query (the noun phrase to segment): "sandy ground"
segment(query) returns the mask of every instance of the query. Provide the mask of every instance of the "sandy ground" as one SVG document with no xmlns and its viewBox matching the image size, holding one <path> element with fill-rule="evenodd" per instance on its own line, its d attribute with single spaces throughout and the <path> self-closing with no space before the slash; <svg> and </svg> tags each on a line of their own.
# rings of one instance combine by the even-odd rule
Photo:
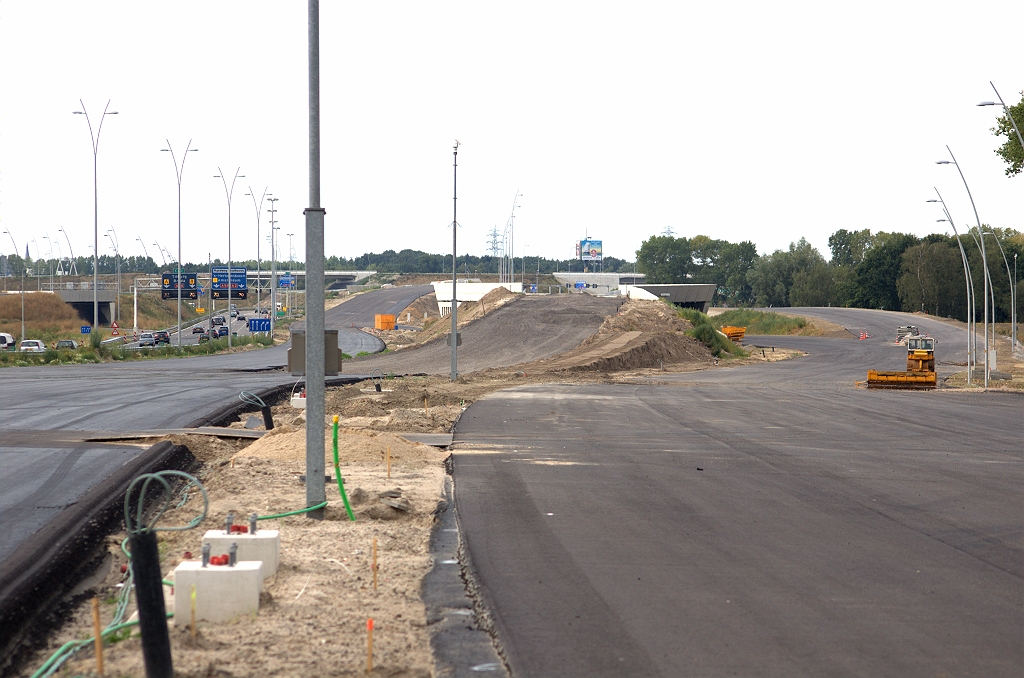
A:
<svg viewBox="0 0 1024 678">
<path fill-rule="evenodd" d="M 316 521 L 299 516 L 261 522 L 261 527 L 282 530 L 281 566 L 276 577 L 266 581 L 259 614 L 218 625 L 202 625 L 195 640 L 186 629 L 171 626 L 172 650 L 178 677 L 284 676 L 289 677 L 366 675 L 366 618 L 374 618 L 374 676 L 431 676 L 433 668 L 420 585 L 431 564 L 428 543 L 434 510 L 440 498 L 447 452 L 407 441 L 400 432 L 450 432 L 466 407 L 489 392 L 520 384 L 649 381 L 666 372 L 692 371 L 793 357 L 794 352 L 716 361 L 702 344 L 681 333 L 690 327 L 659 302 L 629 301 L 607 319 L 584 344 L 550 359 L 467 374 L 453 383 L 443 376 L 385 379 L 380 394 L 367 382 L 327 390 L 326 413 L 339 416 L 340 470 L 358 518 L 349 522 L 335 485 L 329 484 L 326 520 Z M 160 533 L 162 564 L 168 574 L 188 553 L 198 558 L 203 531 L 221 526 L 229 510 L 241 518 L 254 511 L 264 516 L 305 506 L 305 488 L 298 478 L 304 472 L 305 412 L 284 404 L 272 407 L 276 427 L 255 442 L 202 436 L 173 436 L 168 439 L 188 447 L 200 463 L 197 473 L 210 495 L 210 514 L 198 530 Z M 110 645 L 106 651 L 107 676 L 144 676 L 137 630 L 130 638 Z M 104 625 L 108 621 L 126 560 L 119 547 L 123 533 L 109 538 L 110 570 L 94 590 L 101 600 Z M 71 614 L 71 621 L 49 639 L 48 651 L 38 653 L 33 669 L 65 641 L 92 635 L 88 599 L 81 599 Z M 92 675 L 96 662 L 91 647 L 80 652 L 58 675 Z M 162 524 L 184 524 L 194 515 L 199 504 L 193 495 L 188 504 L 164 517 Z M 411 510 L 403 511 L 381 503 L 378 494 L 398 489 Z M 374 536 L 379 550 L 379 588 L 374 592 L 369 556 Z M 263 429 L 261 416 L 246 414 L 230 426 Z M 326 470 L 333 476 L 329 422 L 325 420 Z M 390 448 L 391 479 L 386 478 L 385 459 Z"/>
</svg>

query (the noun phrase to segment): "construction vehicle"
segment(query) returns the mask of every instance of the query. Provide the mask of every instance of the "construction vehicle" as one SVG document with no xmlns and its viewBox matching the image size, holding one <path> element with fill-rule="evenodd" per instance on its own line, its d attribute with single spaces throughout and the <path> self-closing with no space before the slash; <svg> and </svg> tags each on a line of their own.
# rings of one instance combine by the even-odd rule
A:
<svg viewBox="0 0 1024 678">
<path fill-rule="evenodd" d="M 920 332 L 918 327 L 911 325 L 906 326 L 898 326 L 896 332 L 896 343 L 903 343 L 904 339 L 910 336 L 916 337 L 920 335 Z"/>
<path fill-rule="evenodd" d="M 732 341 L 738 341 L 744 337 L 745 333 L 746 327 L 722 326 L 720 331 Z"/>
<path fill-rule="evenodd" d="M 932 337 L 912 336 L 907 336 L 907 368 L 906 372 L 867 370 L 867 387 L 872 388 L 923 389 L 935 389 L 937 384 L 934 351 L 935 341 Z"/>
</svg>

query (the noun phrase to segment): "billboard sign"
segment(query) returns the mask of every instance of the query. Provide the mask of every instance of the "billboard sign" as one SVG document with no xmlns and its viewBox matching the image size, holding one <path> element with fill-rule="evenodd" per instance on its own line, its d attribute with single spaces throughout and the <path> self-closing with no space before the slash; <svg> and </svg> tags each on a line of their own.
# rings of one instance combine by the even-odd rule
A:
<svg viewBox="0 0 1024 678">
<path fill-rule="evenodd" d="M 230 267 L 230 282 L 228 278 L 228 267 L 212 267 L 211 290 L 211 299 L 225 299 L 229 297 L 233 299 L 247 299 L 247 269 L 243 267 Z"/>
<path fill-rule="evenodd" d="M 250 332 L 270 332 L 271 326 L 271 322 L 270 318 L 250 318 L 248 322 Z"/>
<path fill-rule="evenodd" d="M 597 240 L 587 239 L 581 241 L 580 245 L 581 249 L 581 257 L 583 261 L 602 261 L 602 240 Z"/>
<path fill-rule="evenodd" d="M 278 279 L 278 288 L 295 288 L 295 277 L 289 273 L 281 275 Z"/>
<path fill-rule="evenodd" d="M 178 289 L 181 288 L 181 298 L 186 299 L 197 299 L 197 273 L 161 273 L 161 293 L 162 299 L 174 299 L 178 298 Z"/>
<path fill-rule="evenodd" d="M 576 241 L 575 246 L 575 258 L 578 260 L 582 257 L 581 242 L 582 241 Z"/>
</svg>

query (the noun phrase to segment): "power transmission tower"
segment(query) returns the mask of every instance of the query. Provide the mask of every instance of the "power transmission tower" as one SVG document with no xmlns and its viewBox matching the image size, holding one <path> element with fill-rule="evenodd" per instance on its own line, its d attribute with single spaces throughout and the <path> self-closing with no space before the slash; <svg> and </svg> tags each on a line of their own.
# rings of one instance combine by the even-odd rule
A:
<svg viewBox="0 0 1024 678">
<path fill-rule="evenodd" d="M 496 225 L 489 234 L 489 242 L 488 250 L 491 255 L 497 257 L 501 255 L 502 249 L 501 237 L 496 227 Z"/>
</svg>

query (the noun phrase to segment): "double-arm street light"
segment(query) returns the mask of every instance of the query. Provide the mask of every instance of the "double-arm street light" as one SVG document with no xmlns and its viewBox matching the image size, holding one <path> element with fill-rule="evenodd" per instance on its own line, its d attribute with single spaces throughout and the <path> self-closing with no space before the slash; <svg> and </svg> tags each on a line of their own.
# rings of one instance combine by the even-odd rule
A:
<svg viewBox="0 0 1024 678">
<path fill-rule="evenodd" d="M 983 279 L 984 285 L 983 298 L 984 302 L 983 309 L 983 327 L 985 334 L 984 348 L 985 352 L 984 363 L 984 386 L 988 389 L 990 376 L 989 353 L 988 318 L 989 293 L 990 283 L 984 239 L 981 224 L 972 195 L 963 173 L 950 149 L 947 144 L 947 150 L 953 160 L 939 160 L 936 164 L 953 164 L 957 168 L 969 197 L 976 219 L 976 223 L 978 231 L 983 264 Z"/>
<path fill-rule="evenodd" d="M 20 342 L 26 338 L 25 333 L 25 287 L 24 279 L 25 263 L 22 259 L 21 272 L 21 336 L 19 340 Z M 12 235 L 9 230 L 3 231 L 10 236 L 14 252 L 17 255 L 18 249 Z"/>
<path fill-rule="evenodd" d="M 227 264 L 228 282 L 228 308 L 229 312 L 228 319 L 228 344 L 229 350 L 232 346 L 232 338 L 230 314 L 232 294 L 231 293 L 232 286 L 231 255 L 231 206 L 234 187 L 238 178 L 244 178 L 244 175 L 239 174 L 241 168 L 237 168 L 229 188 L 222 170 L 218 166 L 218 175 L 214 175 L 214 178 L 221 178 L 224 187 L 227 202 L 228 250 L 228 260 Z M 212 280 L 211 282 L 211 297 L 212 295 Z"/>
<path fill-rule="evenodd" d="M 110 100 L 108 100 L 96 131 L 94 135 L 93 130 L 84 102 L 80 101 L 83 110 L 73 112 L 73 114 L 81 114 L 85 116 L 89 128 L 94 158 L 94 244 L 93 248 L 94 254 L 93 308 L 94 312 L 92 325 L 94 330 L 99 326 L 98 303 L 98 189 L 97 168 L 98 148 L 103 122 L 107 115 L 117 115 L 117 111 L 109 111 Z"/>
<path fill-rule="evenodd" d="M 263 203 L 266 198 L 272 194 L 268 193 L 266 186 L 258 203 L 254 192 L 250 185 L 249 191 L 246 195 L 252 197 L 256 213 L 257 249 L 257 308 L 260 308 L 261 294 L 261 280 L 260 235 L 261 212 Z"/>
<path fill-rule="evenodd" d="M 181 165 L 178 165 L 178 159 L 174 154 L 174 150 L 169 139 L 163 139 L 168 142 L 166 149 L 161 149 L 161 153 L 167 153 L 171 154 L 171 160 L 174 164 L 174 176 L 178 182 L 178 274 L 177 278 L 178 298 L 178 346 L 181 347 L 181 290 L 182 284 L 181 280 L 185 272 L 181 270 L 181 175 L 185 170 L 185 161 L 188 160 L 188 154 L 196 152 L 200 150 L 191 148 L 191 138 L 185 146 L 185 151 L 181 156 Z"/>
<path fill-rule="evenodd" d="M 53 262 L 52 251 L 53 241 L 49 238 L 48 234 L 44 234 L 43 238 L 48 242 L 48 260 L 50 272 L 50 283 L 49 290 L 52 294 L 54 290 L 53 285 Z"/>
<path fill-rule="evenodd" d="M 181 311 L 183 282 L 182 259 L 181 218 L 181 185 L 184 166 L 189 152 L 195 152 L 199 149 L 191 148 L 191 138 L 189 141 L 183 154 L 182 160 L 179 166 L 169 139 L 165 139 L 167 147 L 160 152 L 170 152 L 175 169 L 177 186 L 178 228 L 178 260 L 176 284 L 177 288 L 177 345 L 181 347 L 182 315 Z"/>
<path fill-rule="evenodd" d="M 273 341 L 274 331 L 276 323 L 276 317 L 277 307 L 276 303 L 277 295 L 276 246 L 276 231 L 278 230 L 276 218 L 276 203 L 280 198 L 272 197 L 267 199 L 271 204 L 271 208 L 267 210 L 270 214 L 270 239 L 272 259 L 272 264 L 270 280 L 271 297 L 270 302 L 271 334 L 271 341 Z"/>
</svg>

